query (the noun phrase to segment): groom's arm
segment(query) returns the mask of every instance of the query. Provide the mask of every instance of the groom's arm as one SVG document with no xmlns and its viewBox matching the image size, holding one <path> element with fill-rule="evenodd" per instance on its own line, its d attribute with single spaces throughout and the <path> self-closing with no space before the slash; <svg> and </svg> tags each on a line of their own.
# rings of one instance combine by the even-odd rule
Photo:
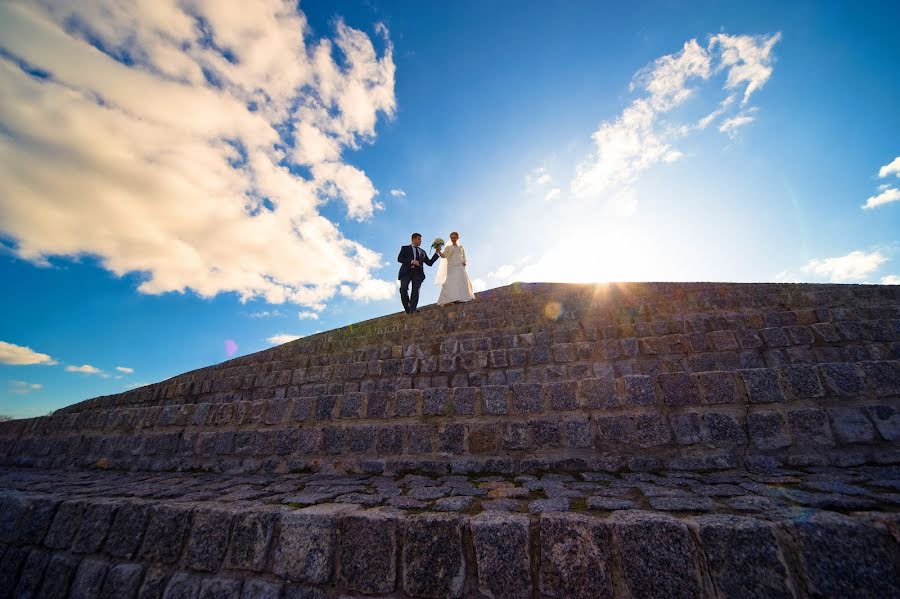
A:
<svg viewBox="0 0 900 599">
<path fill-rule="evenodd" d="M 406 266 L 410 266 L 411 257 L 406 257 L 405 254 L 407 254 L 405 246 L 402 246 L 400 251 L 398 255 L 397 261 Z"/>
<path fill-rule="evenodd" d="M 440 256 L 435 251 L 435 254 L 429 259 L 426 254 L 424 258 L 423 257 L 423 262 L 429 266 L 432 266 Z"/>
</svg>

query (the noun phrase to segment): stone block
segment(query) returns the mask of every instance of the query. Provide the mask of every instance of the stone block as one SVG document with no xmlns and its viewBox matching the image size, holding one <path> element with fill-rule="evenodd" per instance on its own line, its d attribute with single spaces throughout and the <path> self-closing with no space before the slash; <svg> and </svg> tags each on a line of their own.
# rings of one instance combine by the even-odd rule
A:
<svg viewBox="0 0 900 599">
<path fill-rule="evenodd" d="M 29 500 L 27 509 L 19 520 L 18 539 L 19 544 L 38 545 L 43 541 L 48 532 L 54 519 L 54 515 L 59 504 L 59 499 L 45 497 L 37 497 Z"/>
<path fill-rule="evenodd" d="M 677 414 L 670 415 L 670 426 L 673 434 L 677 442 L 682 445 L 688 445 L 697 443 L 701 440 L 700 415 L 692 412 Z"/>
<path fill-rule="evenodd" d="M 788 419 L 792 435 L 797 443 L 807 443 L 818 446 L 827 447 L 834 447 L 834 441 L 827 416 L 823 410 L 815 409 L 800 409 L 788 411 Z"/>
<path fill-rule="evenodd" d="M 269 512 L 243 512 L 235 514 L 232 526 L 227 563 L 230 568 L 257 571 L 261 571 L 266 563 L 266 558 L 272 535 L 273 527 L 273 514 Z"/>
<path fill-rule="evenodd" d="M 457 455 L 464 453 L 465 449 L 465 425 L 460 423 L 454 424 L 447 424 L 442 427 L 438 434 L 438 450 L 440 453 Z"/>
<path fill-rule="evenodd" d="M 860 395 L 864 390 L 864 383 L 863 378 L 859 369 L 855 364 L 847 363 L 826 363 L 818 365 L 818 370 L 828 389 L 832 394 L 840 396 L 851 397 Z"/>
<path fill-rule="evenodd" d="M 110 566 L 104 579 L 100 595 L 100 599 L 129 599 L 135 597 L 139 591 L 144 572 L 144 566 L 139 564 L 127 563 L 123 563 Z"/>
<path fill-rule="evenodd" d="M 449 414 L 450 402 L 450 390 L 447 388 L 430 388 L 423 390 L 424 402 L 424 414 L 427 416 L 440 416 Z"/>
<path fill-rule="evenodd" d="M 105 542 L 105 549 L 107 553 L 115 557 L 130 559 L 135 556 L 142 540 L 142 534 L 150 514 L 150 508 L 148 504 L 125 503 L 117 510 Z"/>
<path fill-rule="evenodd" d="M 671 439 L 671 434 L 665 417 L 660 414 L 650 413 L 648 414 L 639 414 L 634 417 L 633 434 L 632 439 L 638 446 L 646 448 L 662 445 L 669 443 Z"/>
<path fill-rule="evenodd" d="M 702 418 L 702 437 L 704 441 L 713 445 L 722 447 L 723 446 L 728 447 L 742 445 L 746 443 L 746 436 L 742 424 L 734 414 L 729 413 L 711 412 L 706 412 Z"/>
<path fill-rule="evenodd" d="M 630 444 L 635 434 L 634 420 L 631 416 L 623 415 L 619 416 L 601 417 L 596 419 L 598 428 L 597 433 L 598 442 L 603 445 L 617 446 L 623 444 Z"/>
<path fill-rule="evenodd" d="M 494 512 L 484 512 L 470 520 L 478 577 L 479 589 L 484 594 L 498 599 L 527 597 L 532 595 L 529 550 L 529 521 L 525 516 Z"/>
<path fill-rule="evenodd" d="M 697 379 L 702 390 L 705 403 L 710 404 L 722 404 L 735 403 L 740 400 L 737 385 L 731 372 L 712 371 L 700 373 L 696 375 Z"/>
<path fill-rule="evenodd" d="M 708 333 L 707 336 L 716 351 L 734 351 L 740 348 L 734 332 L 727 330 L 720 330 Z"/>
<path fill-rule="evenodd" d="M 796 364 L 788 366 L 783 366 L 779 369 L 788 397 L 799 399 L 820 397 L 824 395 L 824 390 L 818 376 L 817 371 L 814 367 L 804 364 Z"/>
<path fill-rule="evenodd" d="M 402 575 L 403 591 L 410 596 L 436 599 L 446 597 L 462 597 L 465 578 L 465 561 L 462 542 L 462 522 L 458 517 L 435 514 L 422 514 L 405 520 L 403 528 Z"/>
<path fill-rule="evenodd" d="M 341 521 L 338 545 L 339 553 L 338 579 L 346 588 L 365 594 L 385 594 L 393 591 L 396 583 L 397 530 L 398 526 L 396 517 L 379 509 L 345 515 Z"/>
<path fill-rule="evenodd" d="M 900 579 L 897 575 L 896 564 L 896 542 L 886 533 L 872 525 L 832 512 L 819 512 L 815 511 L 785 523 L 785 528 L 793 538 L 798 548 L 800 565 L 807 583 L 807 594 L 816 597 L 900 597 Z"/>
<path fill-rule="evenodd" d="M 780 413 L 773 411 L 757 411 L 749 413 L 747 417 L 749 433 L 753 446 L 759 449 L 776 449 L 786 447 L 791 444 L 791 439 L 786 427 L 785 419 Z"/>
<path fill-rule="evenodd" d="M 219 577 L 213 578 L 206 578 L 201 581 L 198 594 L 197 599 L 241 599 L 241 581 L 236 579 Z"/>
<path fill-rule="evenodd" d="M 622 377 L 622 393 L 620 397 L 620 405 L 625 406 L 634 406 L 653 405 L 656 401 L 656 394 L 652 377 L 644 375 L 626 375 Z"/>
<path fill-rule="evenodd" d="M 81 519 L 86 507 L 83 501 L 75 500 L 62 502 L 58 508 L 43 543 L 48 547 L 56 549 L 68 549 L 71 545 L 76 534 L 81 524 Z"/>
<path fill-rule="evenodd" d="M 879 397 L 896 395 L 900 394 L 900 361 L 878 361 L 874 362 L 862 362 L 860 365 L 864 373 L 867 386 L 874 393 Z"/>
<path fill-rule="evenodd" d="M 615 386 L 614 380 L 610 378 L 587 378 L 578 382 L 581 407 L 592 409 L 602 409 L 615 407 L 619 404 L 616 399 Z"/>
<path fill-rule="evenodd" d="M 872 441 L 875 436 L 874 428 L 872 424 L 865 415 L 862 409 L 848 407 L 830 408 L 828 413 L 832 423 L 834 431 L 839 442 L 843 444 L 856 443 L 866 443 Z"/>
<path fill-rule="evenodd" d="M 45 549 L 32 549 L 29 553 L 27 558 L 23 566 L 14 595 L 16 597 L 36 597 L 41 587 L 41 582 L 44 577 L 45 571 L 50 560 L 50 555 Z"/>
<path fill-rule="evenodd" d="M 547 394 L 549 405 L 551 410 L 560 411 L 575 410 L 578 406 L 576 391 L 576 383 L 572 382 L 561 382 L 557 383 L 549 383 L 547 386 Z"/>
<path fill-rule="evenodd" d="M 347 419 L 356 419 L 361 417 L 363 413 L 363 400 L 365 397 L 365 393 L 347 393 L 341 397 L 339 413 L 340 418 Z"/>
<path fill-rule="evenodd" d="M 96 599 L 99 595 L 102 588 L 103 581 L 108 567 L 108 563 L 98 558 L 85 558 L 80 563 L 77 570 L 69 592 L 70 599 Z"/>
<path fill-rule="evenodd" d="M 473 415 L 475 412 L 475 408 L 477 400 L 477 390 L 473 387 L 458 387 L 453 389 L 453 401 L 452 399 L 453 413 L 456 415 Z"/>
<path fill-rule="evenodd" d="M 159 505 L 154 507 L 149 518 L 149 521 L 140 552 L 142 559 L 170 564 L 178 561 L 190 527 L 191 519 L 191 508 L 180 505 Z"/>
<path fill-rule="evenodd" d="M 315 584 L 323 584 L 331 581 L 335 566 L 335 551 L 337 535 L 338 514 L 354 508 L 347 506 L 321 505 L 281 514 L 279 518 L 279 533 L 275 548 L 273 563 L 273 573 L 292 582 L 303 582 Z"/>
<path fill-rule="evenodd" d="M 73 541 L 72 550 L 77 553 L 96 553 L 101 547 L 110 527 L 117 505 L 111 502 L 99 502 L 87 504 L 78 532 Z"/>
<path fill-rule="evenodd" d="M 325 453 L 332 455 L 339 455 L 346 451 L 348 443 L 348 436 L 346 428 L 335 426 L 329 426 L 322 429 L 323 446 Z"/>
<path fill-rule="evenodd" d="M 507 422 L 501 424 L 500 443 L 500 447 L 505 450 L 529 450 L 533 449 L 533 444 L 531 443 L 529 434 L 530 428 L 527 423 L 519 422 Z"/>
<path fill-rule="evenodd" d="M 434 451 L 434 440 L 436 433 L 436 427 L 432 425 L 414 424 L 406 426 L 406 441 L 405 443 L 406 453 L 415 454 L 430 453 Z"/>
<path fill-rule="evenodd" d="M 874 423 L 879 433 L 885 440 L 894 441 L 900 438 L 900 410 L 890 405 L 872 405 L 865 408 L 867 413 Z"/>
<path fill-rule="evenodd" d="M 0 560 L 0 596 L 5 597 L 13 597 L 20 572 L 28 557 L 29 550 L 22 547 L 9 547 L 2 556 Z"/>
<path fill-rule="evenodd" d="M 423 391 L 419 389 L 400 389 L 395 394 L 395 410 L 396 416 L 401 417 L 417 416 L 421 415 L 423 399 Z"/>
<path fill-rule="evenodd" d="M 244 584 L 240 599 L 279 599 L 283 588 L 280 583 L 254 579 L 252 580 L 247 580 Z"/>
<path fill-rule="evenodd" d="M 233 515 L 230 511 L 205 507 L 198 507 L 194 512 L 193 524 L 184 559 L 184 565 L 192 570 L 204 572 L 216 572 L 221 565 L 227 550 L 229 536 L 233 519 Z"/>
<path fill-rule="evenodd" d="M 777 375 L 774 370 L 766 368 L 761 368 L 757 369 L 744 369 L 739 371 L 750 403 L 763 403 L 784 402 L 786 398 L 782 389 Z"/>
<path fill-rule="evenodd" d="M 357 426 L 351 427 L 348 431 L 350 452 L 355 453 L 371 453 L 374 447 L 376 426 Z"/>
<path fill-rule="evenodd" d="M 162 599 L 197 599 L 200 588 L 201 578 L 194 575 L 182 572 L 176 572 L 169 580 L 165 588 Z"/>
<path fill-rule="evenodd" d="M 498 426 L 495 424 L 467 424 L 467 436 L 468 448 L 470 453 L 489 453 L 496 450 L 498 439 Z"/>
<path fill-rule="evenodd" d="M 612 546 L 610 526 L 603 520 L 579 514 L 544 514 L 540 517 L 540 589 L 543 594 L 552 597 L 598 599 L 614 596 L 612 577 Z"/>
<path fill-rule="evenodd" d="M 695 383 L 691 375 L 684 373 L 666 373 L 657 375 L 656 379 L 662 393 L 663 401 L 670 406 L 690 406 L 699 404 L 699 394 Z"/>
<path fill-rule="evenodd" d="M 784 347 L 790 345 L 790 342 L 786 334 L 782 328 L 778 327 L 763 328 L 759 331 L 767 347 Z"/>
<path fill-rule="evenodd" d="M 403 426 L 380 426 L 376 432 L 376 451 L 381 455 L 397 455 L 403 452 Z"/>
<path fill-rule="evenodd" d="M 560 447 L 562 441 L 560 420 L 551 418 L 532 420 L 528 423 L 531 430 L 531 435 L 534 442 L 537 447 L 550 448 L 555 448 Z"/>
<path fill-rule="evenodd" d="M 704 551 L 713 583 L 723 596 L 739 598 L 763 597 L 776 599 L 793 597 L 788 580 L 788 575 L 782 560 L 779 547 L 770 524 L 752 518 L 723 515 L 711 515 L 697 518 L 695 523 Z"/>
<path fill-rule="evenodd" d="M 593 443 L 593 433 L 589 418 L 585 417 L 574 418 L 563 421 L 563 426 L 564 446 L 573 449 L 578 449 L 591 447 Z"/>
<path fill-rule="evenodd" d="M 482 411 L 485 414 L 503 415 L 509 413 L 509 387 L 504 385 L 500 386 L 489 385 L 481 387 Z"/>
<path fill-rule="evenodd" d="M 543 410 L 543 390 L 541 385 L 536 383 L 518 383 L 513 385 L 513 413 L 520 414 L 526 414 L 541 413 Z"/>
<path fill-rule="evenodd" d="M 698 561 L 698 552 L 686 525 L 673 518 L 643 511 L 619 511 L 612 516 L 612 520 L 622 565 L 622 573 L 625 584 L 633 597 L 669 599 L 675 597 L 684 598 L 701 597 L 702 591 Z"/>
<path fill-rule="evenodd" d="M 40 590 L 37 596 L 43 599 L 65 599 L 69 594 L 69 587 L 78 566 L 77 560 L 72 557 L 65 554 L 58 553 L 51 557 L 44 573 L 43 580 Z"/>
</svg>

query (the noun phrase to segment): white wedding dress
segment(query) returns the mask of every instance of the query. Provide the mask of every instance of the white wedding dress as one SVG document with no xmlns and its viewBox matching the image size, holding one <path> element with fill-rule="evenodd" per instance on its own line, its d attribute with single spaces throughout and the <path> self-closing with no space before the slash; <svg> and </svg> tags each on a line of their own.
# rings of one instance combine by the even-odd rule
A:
<svg viewBox="0 0 900 599">
<path fill-rule="evenodd" d="M 467 274 L 465 264 L 466 260 L 465 251 L 462 245 L 451 245 L 443 250 L 444 257 L 440 263 L 436 277 L 435 284 L 442 287 L 437 304 L 442 305 L 454 302 L 467 302 L 475 299 L 472 283 Z"/>
</svg>

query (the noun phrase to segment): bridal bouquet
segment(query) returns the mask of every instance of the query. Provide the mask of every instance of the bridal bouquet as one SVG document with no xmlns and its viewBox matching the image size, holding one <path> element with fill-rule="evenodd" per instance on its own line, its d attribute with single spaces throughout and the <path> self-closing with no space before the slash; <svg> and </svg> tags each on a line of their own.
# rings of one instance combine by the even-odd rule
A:
<svg viewBox="0 0 900 599">
<path fill-rule="evenodd" d="M 440 251 L 441 249 L 445 244 L 444 240 L 442 238 L 438 237 L 439 238 L 435 238 L 435 239 L 431 245 L 431 248 Z"/>
</svg>

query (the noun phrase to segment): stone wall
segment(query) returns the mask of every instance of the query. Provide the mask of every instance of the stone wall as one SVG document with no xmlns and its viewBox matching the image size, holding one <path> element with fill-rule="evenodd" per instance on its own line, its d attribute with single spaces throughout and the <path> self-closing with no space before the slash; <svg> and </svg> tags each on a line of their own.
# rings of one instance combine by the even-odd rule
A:
<svg viewBox="0 0 900 599">
<path fill-rule="evenodd" d="M 610 597 L 897 597 L 897 538 L 900 522 L 896 514 L 861 514 L 851 517 L 829 512 L 797 515 L 772 522 L 745 516 L 715 515 L 680 517 L 640 511 L 626 511 L 613 514 L 547 513 L 531 519 L 525 515 L 492 511 L 474 515 L 424 513 L 415 515 L 335 504 L 298 509 L 204 503 L 186 504 L 133 500 L 75 499 L 11 494 L 0 497 L 0 596 L 78 597 L 307 598 L 371 595 L 403 597 L 563 597 L 600 599 Z"/>
</svg>

